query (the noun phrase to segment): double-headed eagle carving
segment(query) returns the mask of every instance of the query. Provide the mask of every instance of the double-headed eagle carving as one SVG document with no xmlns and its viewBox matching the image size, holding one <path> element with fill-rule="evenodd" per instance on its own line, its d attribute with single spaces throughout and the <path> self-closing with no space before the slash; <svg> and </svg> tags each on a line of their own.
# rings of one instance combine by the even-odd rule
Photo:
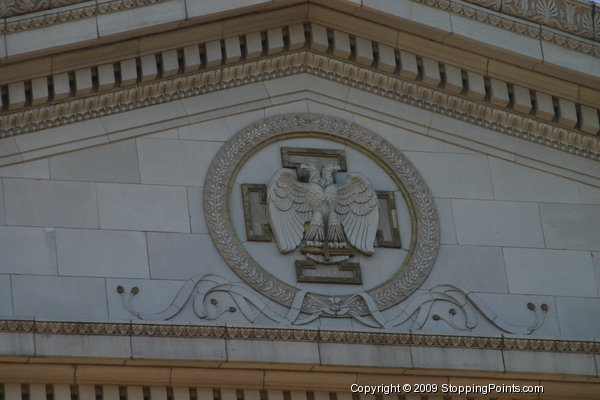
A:
<svg viewBox="0 0 600 400">
<path fill-rule="evenodd" d="M 300 169 L 308 173 L 308 183 L 298 181 L 290 169 L 283 168 L 275 172 L 267 191 L 268 216 L 275 240 L 281 253 L 293 252 L 305 239 L 305 247 L 301 250 L 309 258 L 318 263 L 329 264 L 342 261 L 354 254 L 354 250 L 348 249 L 348 244 L 365 254 L 370 255 L 374 253 L 374 244 L 379 218 L 379 207 L 376 193 L 369 181 L 361 173 L 348 173 L 345 183 L 334 184 L 334 173 L 341 169 L 339 165 L 328 164 L 321 167 L 313 164 L 305 163 L 300 165 Z"/>
</svg>

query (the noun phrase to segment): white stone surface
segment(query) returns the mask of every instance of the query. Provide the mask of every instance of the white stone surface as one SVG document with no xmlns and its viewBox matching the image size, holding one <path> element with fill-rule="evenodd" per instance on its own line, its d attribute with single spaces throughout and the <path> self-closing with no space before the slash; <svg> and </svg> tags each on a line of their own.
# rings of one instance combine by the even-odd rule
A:
<svg viewBox="0 0 600 400">
<path fill-rule="evenodd" d="M 542 222 L 546 247 L 558 249 L 600 250 L 600 206 L 592 205 L 543 204 L 540 204 L 540 215 Z"/>
<path fill-rule="evenodd" d="M 161 63 L 162 75 L 163 78 L 173 76 L 177 74 L 179 70 L 179 63 L 178 59 L 177 50 L 168 50 L 170 51 L 165 51 L 161 53 L 162 65 Z"/>
<path fill-rule="evenodd" d="M 463 88 L 462 72 L 460 68 L 446 63 L 445 68 L 445 78 L 444 89 L 453 93 L 461 93 Z"/>
<path fill-rule="evenodd" d="M 441 81 L 439 63 L 435 60 L 428 58 L 424 57 L 422 60 L 423 64 L 422 65 L 422 80 L 424 84 L 429 85 L 435 87 L 439 86 Z"/>
<path fill-rule="evenodd" d="M 569 128 L 574 128 L 577 123 L 578 119 L 576 107 L 574 102 L 572 101 L 560 98 L 558 100 L 558 123 Z"/>
<path fill-rule="evenodd" d="M 98 90 L 101 91 L 109 90 L 113 88 L 116 82 L 115 75 L 114 65 L 112 64 L 105 64 L 98 66 Z"/>
<path fill-rule="evenodd" d="M 80 69 L 75 71 L 75 82 L 76 96 L 80 96 L 90 94 L 93 88 L 91 68 Z"/>
<path fill-rule="evenodd" d="M 238 361 L 253 360 L 257 362 L 288 362 L 292 360 L 297 363 L 319 363 L 319 355 L 318 348 L 311 343 L 307 342 L 289 342 L 242 340 L 231 339 L 226 342 L 227 349 L 228 361 Z"/>
<path fill-rule="evenodd" d="M 220 108 L 249 103 L 250 107 L 239 111 L 246 111 L 260 109 L 265 106 L 257 102 L 265 98 L 265 103 L 270 105 L 269 94 L 265 89 L 265 83 L 261 82 L 256 82 L 231 89 L 209 93 L 199 96 L 182 99 L 181 102 L 190 117 L 189 121 L 193 123 L 198 121 L 192 116 L 205 112 L 219 110 Z M 232 113 L 232 110 L 224 110 L 215 113 L 220 117 Z M 200 120 L 208 119 L 205 115 Z M 153 105 L 152 109 L 157 107 Z M 266 82 L 273 82 L 274 80 Z"/>
<path fill-rule="evenodd" d="M 580 126 L 581 130 L 587 133 L 592 134 L 597 134 L 600 127 L 598 113 L 597 109 L 582 105 L 580 107 Z"/>
<path fill-rule="evenodd" d="M 464 47 L 465 39 L 469 44 L 470 50 L 485 55 L 499 57 L 504 60 L 511 61 L 531 68 L 535 63 L 542 62 L 543 58 L 542 47 L 539 39 L 517 34 L 501 28 L 489 25 L 485 25 L 485 29 L 481 29 L 481 23 L 476 19 L 474 19 L 454 13 L 450 13 L 450 18 L 452 25 L 452 36 L 445 40 L 446 43 L 451 44 L 462 42 Z"/>
<path fill-rule="evenodd" d="M 104 319 L 108 318 L 105 279 L 97 278 L 62 277 L 23 275 L 13 275 L 12 279 L 14 310 L 15 315 L 70 319 L 77 318 L 97 318 Z"/>
<path fill-rule="evenodd" d="M 120 62 L 120 83 L 121 87 L 127 86 L 131 86 L 137 82 L 137 68 L 135 59 L 125 60 Z"/>
<path fill-rule="evenodd" d="M 0 273 L 6 273 L 52 275 L 57 275 L 56 247 L 54 231 L 41 228 L 25 227 L 12 227 L 0 226 L 0 246 L 2 254 L 0 261 Z"/>
<path fill-rule="evenodd" d="M 53 101 L 59 101 L 68 98 L 71 92 L 68 73 L 62 73 L 60 74 L 55 74 L 52 76 L 53 88 Z"/>
<path fill-rule="evenodd" d="M 150 276 L 149 272 L 145 233 L 139 232 L 113 231 L 107 230 L 69 229 L 57 229 L 56 234 L 56 248 L 58 263 L 58 271 L 60 275 L 75 276 L 146 278 Z"/>
<path fill-rule="evenodd" d="M 186 7 L 185 0 L 173 0 L 175 1 L 164 2 L 148 5 L 144 7 L 137 7 L 130 9 L 125 9 L 115 13 L 105 13 L 97 15 L 97 30 L 99 38 L 140 29 L 149 28 L 158 25 L 179 21 L 186 19 Z"/>
<path fill-rule="evenodd" d="M 380 43 L 378 46 L 378 50 L 377 67 L 385 72 L 392 73 L 396 70 L 397 65 L 396 56 L 394 48 L 385 45 Z"/>
<path fill-rule="evenodd" d="M 42 160 L 32 161 L 5 167 L 0 168 L 0 177 L 19 178 L 50 179 L 49 173 L 48 162 L 47 158 Z"/>
<path fill-rule="evenodd" d="M 529 114 L 532 108 L 531 97 L 529 89 L 514 84 L 513 89 L 513 98 L 512 96 L 513 104 L 513 109 L 518 112 L 526 114 Z"/>
<path fill-rule="evenodd" d="M 358 114 L 354 114 L 354 121 L 358 124 L 373 131 L 388 141 L 403 152 L 408 151 L 439 152 L 444 152 L 444 143 L 436 139 L 428 137 L 424 134 L 428 131 L 422 127 L 422 132 L 415 129 L 408 130 L 403 127 L 410 123 L 404 120 L 400 120 L 387 114 L 370 112 L 368 117 L 364 117 Z M 428 124 L 431 118 L 431 112 L 424 112 L 420 113 L 413 113 L 410 115 L 415 123 L 424 124 Z M 391 112 L 393 108 L 381 107 L 380 112 Z M 410 109 L 407 107 L 406 109 L 402 108 L 396 110 L 403 114 Z"/>
<path fill-rule="evenodd" d="M 181 117 L 185 117 L 186 113 L 185 109 L 180 101 L 171 101 L 165 103 L 128 111 L 125 119 L 122 114 L 116 114 L 100 117 L 101 123 L 105 128 L 108 133 L 121 131 L 128 129 L 134 129 L 143 126 L 149 126 L 150 129 L 157 128 L 150 132 L 170 128 L 170 126 L 161 129 L 157 127 L 162 123 Z M 110 140 L 116 140 L 120 137 L 117 135 Z"/>
<path fill-rule="evenodd" d="M 47 51 L 52 48 L 76 43 L 80 45 L 85 45 L 85 42 L 97 39 L 98 35 L 97 27 L 95 18 L 82 18 L 80 19 L 66 23 L 56 24 L 39 29 L 31 29 L 6 35 L 6 51 L 9 57 L 41 50 Z"/>
<path fill-rule="evenodd" d="M 400 51 L 400 76 L 404 78 L 412 80 L 416 79 L 419 74 L 416 56 L 414 54 L 403 51 Z"/>
<path fill-rule="evenodd" d="M 494 198 L 498 200 L 521 201 L 553 202 L 564 203 L 580 203 L 581 199 L 576 182 L 547 173 L 510 162 L 491 157 L 489 159 L 490 171 L 494 193 Z"/>
<path fill-rule="evenodd" d="M 222 57 L 221 40 L 215 40 L 205 44 L 206 68 L 211 68 L 220 65 L 222 61 Z"/>
<path fill-rule="evenodd" d="M 417 3 L 411 2 L 394 2 L 375 0 L 362 0 L 362 7 L 368 10 L 375 10 L 379 13 L 381 12 L 404 18 L 409 15 L 411 23 L 402 27 L 410 32 L 421 33 L 429 37 L 434 37 L 441 41 L 444 36 L 452 32 L 452 27 L 448 11 L 440 10 Z"/>
<path fill-rule="evenodd" d="M 150 389 L 150 399 L 153 400 L 167 400 L 167 388 L 163 386 L 151 386 Z"/>
<path fill-rule="evenodd" d="M 561 71 L 561 75 L 565 75 L 565 70 L 567 70 L 566 74 L 573 75 L 576 73 L 584 75 L 579 78 L 585 82 L 586 78 L 585 75 L 592 77 L 598 77 L 598 69 L 594 62 L 589 62 L 588 54 L 581 51 L 573 51 L 569 48 L 565 46 L 552 43 L 549 41 L 542 40 L 540 42 L 544 57 L 544 63 L 536 66 L 536 70 L 544 71 L 546 64 L 558 67 Z"/>
<path fill-rule="evenodd" d="M 506 82 L 494 78 L 490 78 L 490 89 L 489 91 L 491 104 L 498 106 L 503 108 L 507 106 L 510 100 L 508 92 L 508 88 Z"/>
<path fill-rule="evenodd" d="M 77 335 L 51 334 L 34 334 L 36 356 L 56 356 L 89 357 L 106 357 L 127 358 L 131 357 L 131 349 L 130 338 L 126 336 Z"/>
<path fill-rule="evenodd" d="M 580 184 L 579 186 L 582 202 L 584 204 L 600 204 L 600 188 L 588 186 L 589 185 Z"/>
<path fill-rule="evenodd" d="M 598 178 L 600 178 L 600 170 L 598 167 L 597 162 L 583 157 L 577 157 L 562 151 L 545 146 L 540 146 L 536 143 L 520 139 L 518 145 L 516 161 L 525 164 L 528 162 L 536 168 L 559 174 L 566 177 L 596 186 L 598 186 Z M 574 175 L 569 173 L 569 171 L 578 171 Z M 593 179 L 585 179 L 591 177 Z"/>
<path fill-rule="evenodd" d="M 489 199 L 493 198 L 487 157 L 481 155 L 416 152 L 404 152 L 405 156 L 410 160 L 420 173 L 427 184 L 434 197 L 467 198 Z"/>
<path fill-rule="evenodd" d="M 225 64 L 237 62 L 242 57 L 241 47 L 239 36 L 235 36 L 233 37 L 229 37 L 224 40 L 225 50 Z"/>
<path fill-rule="evenodd" d="M 250 6 L 266 2 L 266 0 L 227 0 L 215 2 L 210 2 L 206 3 L 187 0 L 186 3 L 187 14 L 188 18 L 203 16 L 245 7 L 250 7 Z"/>
<path fill-rule="evenodd" d="M 190 45 L 192 46 L 187 46 L 183 48 L 184 56 L 184 72 L 187 73 L 192 72 L 198 70 L 201 64 L 200 54 L 198 45 Z"/>
<path fill-rule="evenodd" d="M 439 348 L 410 346 L 413 368 L 459 369 L 486 370 L 503 371 L 504 367 L 501 353 L 495 350 L 473 349 L 449 348 Z"/>
<path fill-rule="evenodd" d="M 284 47 L 283 34 L 282 28 L 276 28 L 267 30 L 267 55 L 271 55 L 276 54 L 282 51 Z"/>
<path fill-rule="evenodd" d="M 4 202 L 4 192 L 3 187 L 2 180 L 0 177 L 0 225 L 6 225 L 5 209 Z"/>
<path fill-rule="evenodd" d="M 333 55 L 340 58 L 344 59 L 348 59 L 351 54 L 350 41 L 349 33 L 339 31 L 334 29 L 333 34 Z"/>
<path fill-rule="evenodd" d="M 112 229 L 184 232 L 190 231 L 186 191 L 184 187 L 171 187 L 147 185 L 115 184 L 97 183 L 98 204 L 100 225 L 102 229 Z"/>
<path fill-rule="evenodd" d="M 347 366 L 345 367 L 354 366 L 392 367 L 411 367 L 411 360 L 410 347 L 406 346 L 384 346 L 368 344 L 352 344 L 352 352 L 346 351 L 345 344 L 323 342 L 319 344 L 319 351 L 321 363 L 325 364 Z"/>
<path fill-rule="evenodd" d="M 539 118 L 548 121 L 552 120 L 555 114 L 552 96 L 541 92 L 535 92 L 535 99 L 536 100 L 535 107 L 535 115 Z"/>
<path fill-rule="evenodd" d="M 106 132 L 100 119 L 96 118 L 71 124 L 29 133 L 25 135 L 19 135 L 14 138 L 21 152 L 29 152 L 37 149 L 41 149 L 47 147 L 56 146 L 75 141 L 82 141 L 89 138 L 99 137 L 105 134 Z"/>
<path fill-rule="evenodd" d="M 226 265 L 208 234 L 189 234 L 169 233 L 147 232 L 148 246 L 148 256 L 150 264 L 150 275 L 152 279 L 181 279 L 186 280 L 194 276 L 215 273 L 233 282 L 241 281 Z"/>
<path fill-rule="evenodd" d="M 156 56 L 154 54 L 151 54 L 140 57 L 140 82 L 146 82 L 154 80 L 157 76 L 158 72 L 156 60 Z"/>
<path fill-rule="evenodd" d="M 13 110 L 18 109 L 24 107 L 26 102 L 25 90 L 24 81 L 12 83 L 8 85 L 8 109 Z"/>
<path fill-rule="evenodd" d="M 183 126 L 178 129 L 179 133 L 179 138 L 183 140 L 196 140 L 222 142 L 226 141 L 244 127 L 260 119 L 264 118 L 264 111 L 258 110 L 231 116 L 224 116 L 221 118 L 210 119 L 205 121 Z"/>
<path fill-rule="evenodd" d="M 456 233 L 454 223 L 454 218 L 452 210 L 451 199 L 442 199 L 438 198 L 434 200 L 440 225 L 440 244 L 457 244 Z"/>
<path fill-rule="evenodd" d="M 467 71 L 467 96 L 475 100 L 480 101 L 484 99 L 486 95 L 484 78 L 481 74 L 471 71 Z"/>
<path fill-rule="evenodd" d="M 46 103 L 49 97 L 48 82 L 48 77 L 42 77 L 40 78 L 32 79 L 31 83 L 32 101 L 32 105 L 38 105 Z"/>
<path fill-rule="evenodd" d="M 34 335 L 31 333 L 24 333 L 0 332 L 0 354 L 4 355 L 27 356 L 35 354 Z M 46 393 L 44 385 L 44 399 Z M 8 400 L 8 396 L 5 394 L 5 398 Z M 18 397 L 14 400 L 20 400 Z M 7 386 L 5 383 L 5 391 Z M 20 389 L 20 384 L 18 384 L 18 385 Z"/>
<path fill-rule="evenodd" d="M 65 154 L 49 158 L 50 170 L 51 179 L 64 180 L 111 182 L 140 183 L 139 175 L 135 141 L 128 140 Z"/>
<path fill-rule="evenodd" d="M 249 60 L 257 58 L 262 54 L 262 40 L 260 32 L 256 32 L 252 33 L 245 34 L 246 43 L 245 47 L 247 52 L 245 54 L 246 60 Z"/>
<path fill-rule="evenodd" d="M 4 178 L 4 188 L 6 215 L 7 224 L 12 225 L 69 227 L 98 227 L 98 215 L 94 183 L 49 181 L 40 181 L 25 179 L 10 179 Z"/>
<path fill-rule="evenodd" d="M 310 48 L 319 52 L 326 52 L 329 46 L 327 33 L 327 29 L 324 26 L 313 23 L 312 22 L 310 32 L 310 40 L 309 44 Z"/>
<path fill-rule="evenodd" d="M 458 244 L 477 245 L 535 247 L 544 247 L 541 225 L 537 204 L 530 203 L 491 201 L 463 200 L 452 199 L 452 203 Z"/>
<path fill-rule="evenodd" d="M 212 142 L 177 140 L 149 139 L 141 138 L 136 140 L 139 160 L 140 177 L 142 183 L 193 186 L 203 186 L 206 173 L 210 163 L 222 145 L 217 142 Z"/>
<path fill-rule="evenodd" d="M 304 25 L 300 23 L 298 24 L 293 24 L 288 27 L 289 33 L 288 41 L 289 43 L 289 51 L 297 50 L 304 47 L 306 41 L 304 29 Z"/>
<path fill-rule="evenodd" d="M 597 316 L 597 311 L 600 307 L 600 299 L 596 298 L 564 297 L 556 297 L 556 305 L 560 323 L 560 332 L 561 336 L 582 338 L 587 336 L 588 338 L 597 337 L 600 330 L 600 320 Z"/>
<path fill-rule="evenodd" d="M 590 252 L 540 249 L 507 248 L 503 249 L 510 293 L 593 297 L 598 297 L 598 294 Z"/>
<path fill-rule="evenodd" d="M 428 277 L 421 287 L 423 289 L 429 289 L 437 285 L 448 284 L 458 287 L 466 292 L 470 291 L 500 293 L 508 293 L 508 288 L 502 251 L 501 247 L 442 245 L 439 250 L 435 265 Z"/>
<path fill-rule="evenodd" d="M 191 233 L 208 233 L 208 230 L 204 216 L 203 197 L 203 188 L 197 187 L 188 187 L 187 190 L 188 200 L 188 204 L 190 217 Z"/>
<path fill-rule="evenodd" d="M 133 337 L 131 340 L 132 356 L 138 358 L 170 359 L 195 360 L 226 360 L 227 356 L 225 343 L 225 339 L 187 338 L 145 337 Z"/>
<path fill-rule="evenodd" d="M 355 61 L 360 64 L 370 66 L 373 64 L 373 47 L 371 41 L 360 37 L 355 37 Z"/>
<path fill-rule="evenodd" d="M 596 375 L 596 368 L 594 359 L 592 354 L 569 354 L 554 352 L 545 352 L 541 351 L 535 352 L 524 352 L 517 350 L 511 351 L 506 349 L 503 354 L 505 368 L 509 371 L 528 373 L 536 372 L 554 374 Z"/>
</svg>

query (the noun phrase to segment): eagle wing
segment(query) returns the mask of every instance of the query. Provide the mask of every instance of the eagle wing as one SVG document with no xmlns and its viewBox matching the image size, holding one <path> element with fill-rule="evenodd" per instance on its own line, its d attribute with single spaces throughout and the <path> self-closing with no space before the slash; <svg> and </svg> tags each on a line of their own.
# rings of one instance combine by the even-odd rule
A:
<svg viewBox="0 0 600 400">
<path fill-rule="evenodd" d="M 279 249 L 283 253 L 287 253 L 293 251 L 300 244 L 304 234 L 305 224 L 312 216 L 312 211 L 307 201 L 311 185 L 297 181 L 290 170 L 282 168 L 275 173 L 270 182 L 267 190 L 268 218 L 274 237 Z"/>
<path fill-rule="evenodd" d="M 346 237 L 352 246 L 364 253 L 370 255 L 375 252 L 374 245 L 379 219 L 379 207 L 377 195 L 370 182 L 362 174 L 356 173 L 349 173 L 345 182 L 337 187 L 335 212 L 341 217 L 342 223 Z"/>
</svg>

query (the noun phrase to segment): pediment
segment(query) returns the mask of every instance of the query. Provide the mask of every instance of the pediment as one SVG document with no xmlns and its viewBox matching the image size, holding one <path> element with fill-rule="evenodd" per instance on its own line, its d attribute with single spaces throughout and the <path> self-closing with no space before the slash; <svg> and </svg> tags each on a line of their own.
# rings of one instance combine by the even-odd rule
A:
<svg viewBox="0 0 600 400">
<path fill-rule="evenodd" d="M 493 131 L 492 137 L 472 135 L 466 141 L 485 146 L 511 141 L 506 136 L 552 148 L 593 160 L 600 158 L 598 113 L 593 101 L 593 90 L 529 70 L 518 60 L 512 65 L 494 60 L 483 54 L 428 40 L 413 33 L 400 32 L 384 25 L 375 25 L 371 17 L 356 18 L 341 11 L 328 10 L 315 5 L 301 5 L 244 17 L 232 18 L 224 25 L 205 24 L 168 33 L 157 34 L 133 47 L 128 44 L 102 46 L 94 49 L 64 54 L 55 59 L 64 65 L 53 74 L 5 84 L 6 103 L 0 118 L 4 148 L 0 163 L 5 165 L 154 132 L 169 127 L 176 127 L 209 111 L 212 99 L 223 97 L 225 92 L 244 91 L 248 102 L 254 89 L 261 91 L 272 82 L 290 80 L 295 92 L 304 92 L 306 100 L 315 94 L 328 97 L 316 84 L 306 90 L 298 84 L 298 77 L 306 76 L 306 81 L 323 80 L 347 87 L 353 97 L 332 96 L 338 100 L 352 102 L 354 98 L 370 98 L 373 104 L 385 104 L 386 113 L 432 131 L 445 128 L 435 125 L 435 120 L 450 118 L 458 125 L 465 123 L 473 127 L 459 130 L 466 132 L 481 127 L 483 132 Z M 267 24 L 269 15 L 287 23 L 270 29 L 258 28 L 258 24 Z M 431 112 L 437 116 L 429 121 L 418 118 Z M 3 67 L 7 77 L 18 65 Z M 279 88 L 271 96 L 283 96 L 286 90 Z M 136 56 L 127 49 L 136 49 Z"/>
</svg>

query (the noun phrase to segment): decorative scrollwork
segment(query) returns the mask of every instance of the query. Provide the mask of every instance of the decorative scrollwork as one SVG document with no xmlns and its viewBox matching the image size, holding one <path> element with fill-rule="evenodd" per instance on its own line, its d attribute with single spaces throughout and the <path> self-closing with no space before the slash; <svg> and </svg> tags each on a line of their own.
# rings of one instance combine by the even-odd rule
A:
<svg viewBox="0 0 600 400">
<path fill-rule="evenodd" d="M 257 310 L 274 322 L 300 325 L 309 323 L 320 317 L 350 317 L 367 326 L 375 328 L 393 328 L 412 320 L 413 324 L 412 328 L 421 329 L 429 319 L 446 322 L 453 329 L 461 331 L 471 331 L 477 326 L 477 314 L 481 315 L 495 327 L 507 333 L 528 335 L 537 329 L 544 323 L 549 306 L 542 304 L 539 308 L 531 302 L 526 307 L 534 313 L 533 322 L 527 326 L 515 326 L 504 321 L 480 299 L 474 294 L 450 285 L 439 285 L 428 291 L 411 298 L 407 304 L 402 303 L 396 307 L 402 311 L 399 317 L 388 320 L 380 313 L 370 295 L 366 293 L 359 293 L 345 298 L 334 296 L 324 298 L 316 294 L 304 291 L 297 291 L 290 311 L 284 316 L 271 309 L 266 301 L 241 285 L 232 283 L 217 275 L 210 274 L 203 276 L 196 276 L 187 281 L 172 302 L 164 311 L 156 313 L 146 313 L 137 311 L 133 304 L 133 298 L 141 291 L 135 286 L 126 294 L 122 286 L 117 286 L 117 292 L 121 295 L 124 306 L 131 313 L 144 320 L 167 320 L 177 315 L 187 303 L 192 303 L 195 314 L 202 320 L 216 320 L 225 313 L 234 313 L 239 310 L 248 321 L 254 322 L 258 315 Z M 222 307 L 215 297 L 216 294 L 226 294 L 237 306 Z M 443 303 L 450 306 L 446 315 L 432 314 L 432 307 L 437 303 Z M 74 326 L 66 325 L 55 328 L 71 331 L 76 331 Z M 38 323 L 36 330 L 46 330 L 49 326 Z M 417 338 L 415 344 L 420 344 Z M 99 324 L 98 329 L 103 329 Z"/>
<path fill-rule="evenodd" d="M 392 146 L 376 134 L 355 124 L 333 117 L 303 114 L 299 115 L 285 115 L 265 119 L 241 131 L 225 144 L 213 161 L 206 178 L 204 208 L 213 241 L 229 266 L 247 283 L 276 302 L 289 307 L 299 302 L 298 289 L 279 280 L 267 272 L 251 257 L 235 234 L 226 206 L 235 173 L 252 153 L 274 140 L 281 139 L 293 133 L 294 137 L 303 135 L 322 138 L 347 143 L 373 155 L 395 181 L 399 188 L 403 191 L 413 218 L 413 237 L 407 258 L 389 282 L 359 295 L 367 302 L 371 302 L 372 306 L 366 307 L 359 301 L 350 301 L 351 296 L 326 296 L 313 294 L 310 298 L 325 306 L 331 298 L 338 298 L 341 303 L 350 308 L 344 315 L 332 312 L 333 308 L 324 306 L 319 309 L 321 313 L 340 317 L 373 315 L 380 310 L 393 306 L 411 294 L 423 281 L 434 263 L 439 245 L 439 226 L 433 200 L 427 187 L 414 167 Z M 300 302 L 298 312 L 311 307 L 310 302 Z M 383 319 L 375 316 L 375 326 L 385 323 Z"/>
</svg>

